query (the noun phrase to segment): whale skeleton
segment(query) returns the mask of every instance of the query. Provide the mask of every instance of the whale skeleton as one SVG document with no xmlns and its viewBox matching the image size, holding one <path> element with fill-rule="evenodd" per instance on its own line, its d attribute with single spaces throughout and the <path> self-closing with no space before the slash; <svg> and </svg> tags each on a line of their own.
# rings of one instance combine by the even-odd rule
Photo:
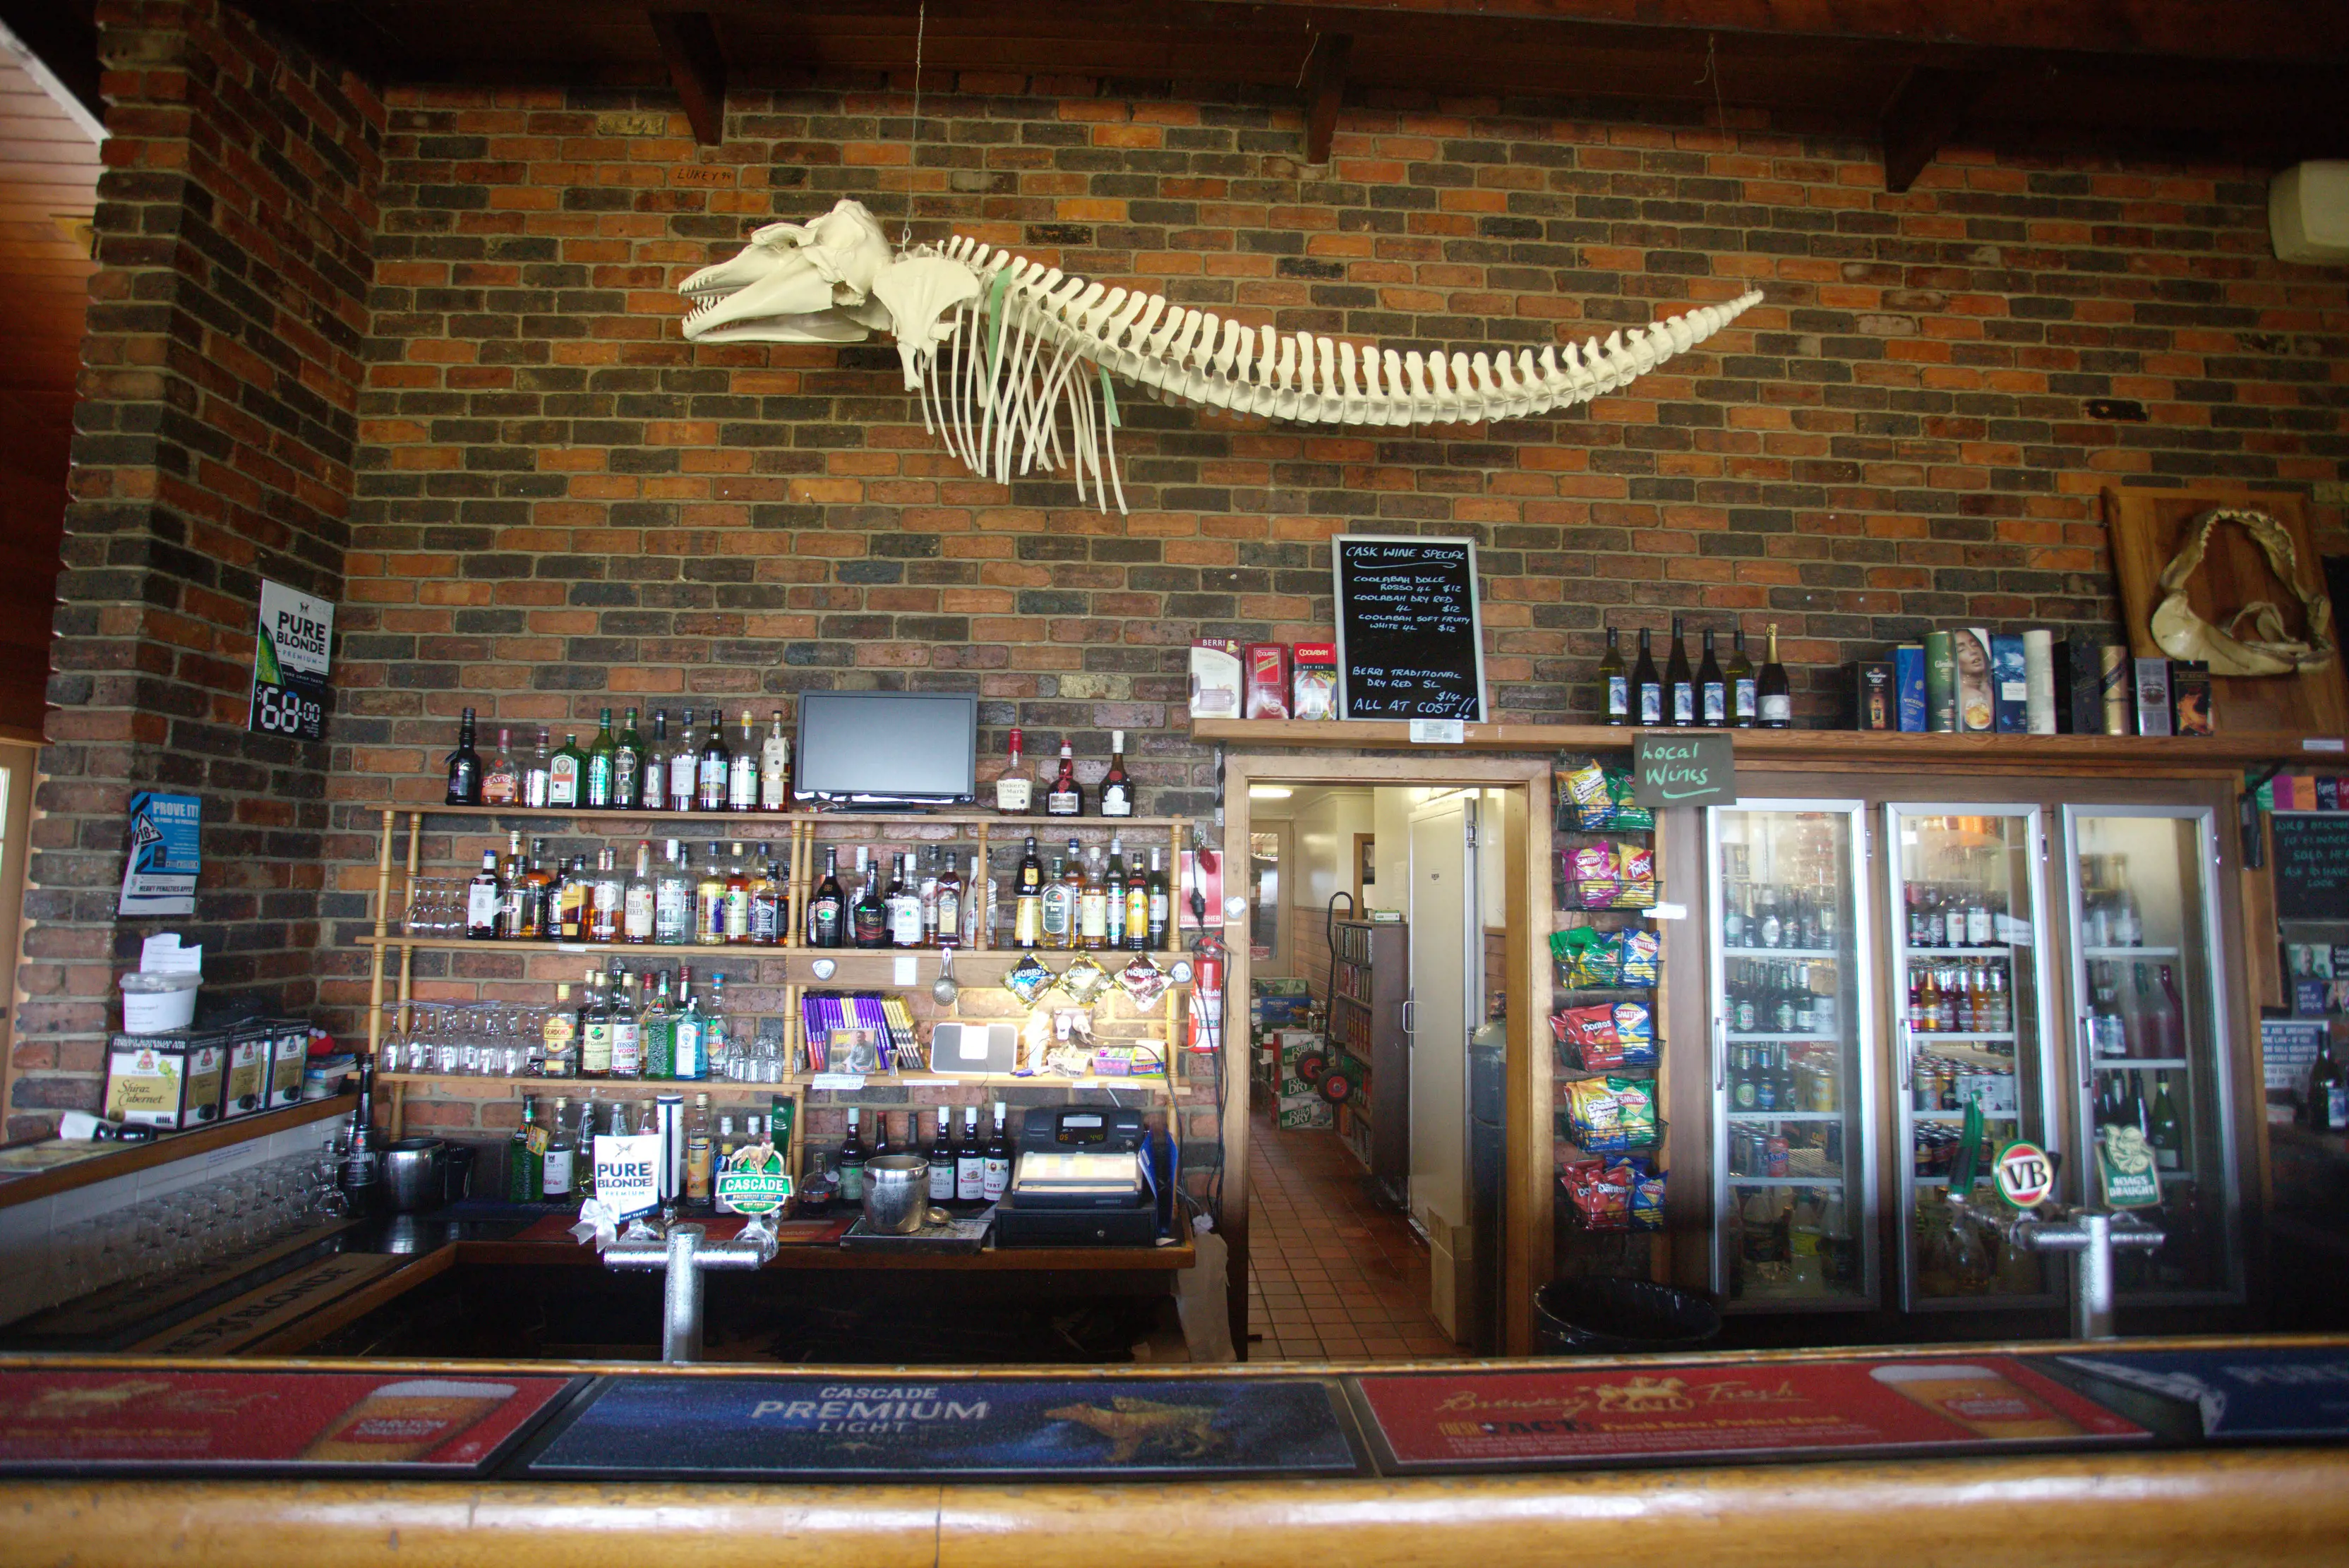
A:
<svg viewBox="0 0 2349 1568">
<path fill-rule="evenodd" d="M 889 332 L 926 428 L 973 473 L 1002 484 L 1034 472 L 1069 470 L 1081 498 L 1127 510 L 1113 441 L 1121 422 L 1112 377 L 1160 398 L 1302 424 L 1381 427 L 1470 423 L 1540 416 L 1607 396 L 1716 333 L 1764 296 L 1757 292 L 1581 344 L 1487 353 L 1399 353 L 1308 332 L 1285 332 L 1173 304 L 1157 294 L 1093 282 L 963 236 L 895 253 L 868 210 L 846 199 L 812 223 L 764 225 L 734 259 L 697 271 L 678 286 L 691 304 L 682 328 L 690 342 L 848 343 Z"/>
</svg>

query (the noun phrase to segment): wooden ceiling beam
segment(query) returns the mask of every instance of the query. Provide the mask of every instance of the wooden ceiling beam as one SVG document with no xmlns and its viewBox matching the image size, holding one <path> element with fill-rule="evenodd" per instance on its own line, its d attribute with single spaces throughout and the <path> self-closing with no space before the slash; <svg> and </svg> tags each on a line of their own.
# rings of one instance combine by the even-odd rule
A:
<svg viewBox="0 0 2349 1568">
<path fill-rule="evenodd" d="M 1909 70 L 1880 117 L 1886 189 L 1892 193 L 1905 192 L 1957 130 L 1967 112 L 1996 80 L 1996 72 L 1985 69 L 1954 69 L 1920 66 Z"/>
<path fill-rule="evenodd" d="M 1336 122 L 1344 94 L 1353 41 L 1350 34 L 1319 34 L 1308 67 L 1305 94 L 1307 118 L 1305 162 L 1311 165 L 1326 164 L 1330 160 Z"/>
<path fill-rule="evenodd" d="M 698 143 L 713 146 L 723 142 L 727 65 L 710 14 L 705 11 L 654 11 L 647 15 L 671 79 L 682 101 Z"/>
</svg>

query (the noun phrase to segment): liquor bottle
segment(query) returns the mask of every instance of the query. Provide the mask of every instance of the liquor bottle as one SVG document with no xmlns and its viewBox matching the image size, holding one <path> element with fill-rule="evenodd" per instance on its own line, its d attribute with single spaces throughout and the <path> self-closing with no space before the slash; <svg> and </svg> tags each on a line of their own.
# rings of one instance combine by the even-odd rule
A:
<svg viewBox="0 0 2349 1568">
<path fill-rule="evenodd" d="M 654 885 L 654 941 L 659 944 L 684 944 L 691 939 L 692 888 L 688 862 L 682 858 L 680 841 L 675 839 L 666 840 L 664 865 Z"/>
<path fill-rule="evenodd" d="M 1757 678 L 1758 723 L 1761 727 L 1783 728 L 1791 727 L 1791 692 L 1785 669 L 1779 660 L 1776 623 L 1766 626 L 1767 637 L 1765 661 Z"/>
<path fill-rule="evenodd" d="M 1599 689 L 1599 709 L 1604 726 L 1623 727 L 1630 723 L 1632 696 L 1627 665 L 1620 647 L 1619 629 L 1610 627 L 1606 630 L 1606 648 L 1599 663 L 1596 677 Z"/>
<path fill-rule="evenodd" d="M 694 741 L 693 710 L 688 707 L 681 715 L 679 741 L 676 748 L 668 754 L 667 769 L 666 809 L 672 811 L 690 811 L 696 808 L 699 758 Z"/>
<path fill-rule="evenodd" d="M 1056 854 L 1052 859 L 1050 874 L 1042 888 L 1041 944 L 1045 949 L 1064 950 L 1070 946 L 1075 911 L 1075 890 L 1069 886 L 1067 876 L 1069 869 L 1065 857 Z"/>
<path fill-rule="evenodd" d="M 981 1201 L 984 1190 L 985 1151 L 978 1132 L 978 1108 L 965 1107 L 965 1119 L 961 1140 L 956 1150 L 956 1196 L 958 1202 L 974 1205 Z"/>
<path fill-rule="evenodd" d="M 1714 630 L 1707 629 L 1702 634 L 1702 656 L 1696 675 L 1698 723 L 1708 727 L 1728 727 L 1730 717 L 1729 698 L 1724 675 L 1716 656 Z"/>
<path fill-rule="evenodd" d="M 976 946 L 983 939 L 989 946 L 997 944 L 998 884 L 993 876 L 982 876 L 982 857 L 975 851 L 970 857 L 963 888 L 961 943 L 966 946 Z"/>
<path fill-rule="evenodd" d="M 750 889 L 750 942 L 761 945 L 778 945 L 781 943 L 788 917 L 783 906 L 784 892 L 771 853 L 762 852 L 752 872 Z"/>
<path fill-rule="evenodd" d="M 1149 944 L 1150 892 L 1148 880 L 1138 863 L 1125 877 L 1123 891 L 1124 914 L 1123 925 L 1123 947 L 1130 951 L 1145 951 Z"/>
<path fill-rule="evenodd" d="M 1162 864 L 1160 849 L 1154 846 L 1151 849 L 1147 887 L 1147 918 L 1146 937 L 1148 950 L 1166 951 L 1171 929 L 1172 904 L 1168 876 Z"/>
<path fill-rule="evenodd" d="M 1048 816 L 1074 818 L 1082 815 L 1082 789 L 1075 775 L 1072 743 L 1065 738 L 1061 743 L 1058 774 L 1046 796 L 1045 811 Z"/>
<path fill-rule="evenodd" d="M 654 714 L 654 736 L 642 758 L 639 789 L 641 808 L 647 810 L 661 810 L 667 807 L 668 772 L 671 756 L 667 734 L 667 710 L 659 708 Z"/>
<path fill-rule="evenodd" d="M 1013 944 L 1016 948 L 1032 951 L 1042 945 L 1042 899 L 1044 878 L 1035 837 L 1030 834 L 1016 875 Z"/>
<path fill-rule="evenodd" d="M 517 802 L 521 787 L 520 776 L 511 753 L 510 729 L 502 727 L 498 733 L 498 745 L 481 776 L 481 804 L 512 806 Z"/>
<path fill-rule="evenodd" d="M 936 1109 L 935 1135 L 926 1153 L 928 1199 L 934 1205 L 950 1204 L 956 1201 L 957 1166 L 950 1129 L 948 1107 L 941 1106 Z"/>
<path fill-rule="evenodd" d="M 1758 718 L 1758 696 L 1754 667 L 1746 648 L 1744 630 L 1740 627 L 1733 632 L 1732 650 L 1724 666 L 1724 679 L 1728 686 L 1731 705 L 1731 723 L 1737 727 L 1754 727 Z"/>
<path fill-rule="evenodd" d="M 1100 951 L 1107 945 L 1107 892 L 1098 845 L 1088 857 L 1078 894 L 1078 914 L 1075 946 L 1090 951 Z"/>
<path fill-rule="evenodd" d="M 853 1205 L 861 1205 L 863 1200 L 864 1170 L 867 1152 L 859 1133 L 859 1108 L 852 1107 L 847 1109 L 845 1137 L 836 1154 L 834 1166 L 839 1201 Z"/>
<path fill-rule="evenodd" d="M 638 1019 L 644 1077 L 652 1079 L 667 1079 L 675 1077 L 674 1011 L 672 1006 L 668 972 L 658 971 Z"/>
<path fill-rule="evenodd" d="M 925 846 L 922 853 L 920 872 L 916 885 L 920 918 L 922 944 L 926 946 L 937 946 L 937 846 Z"/>
<path fill-rule="evenodd" d="M 616 799 L 615 779 L 616 750 L 610 707 L 600 709 L 599 728 L 587 749 L 582 777 L 581 804 L 590 810 L 607 810 L 625 803 Z"/>
<path fill-rule="evenodd" d="M 465 918 L 465 934 L 468 939 L 491 940 L 495 938 L 502 901 L 496 851 L 483 851 L 481 868 L 469 882 Z"/>
<path fill-rule="evenodd" d="M 981 1201 L 991 1203 L 1000 1201 L 1008 1189 L 1012 1162 L 1012 1150 L 1006 1126 L 1007 1102 L 998 1101 L 993 1104 L 993 1130 L 983 1152 Z"/>
<path fill-rule="evenodd" d="M 875 949 L 887 945 L 886 912 L 880 880 L 876 872 L 865 876 L 851 912 L 853 944 L 856 948 Z"/>
<path fill-rule="evenodd" d="M 615 851 L 608 844 L 599 849 L 596 873 L 592 885 L 585 941 L 607 944 L 618 940 L 624 917 L 626 878 L 616 868 Z"/>
<path fill-rule="evenodd" d="M 771 710 L 770 729 L 761 747 L 759 768 L 759 809 L 769 813 L 787 810 L 789 803 L 790 743 L 784 732 L 782 710 Z"/>
<path fill-rule="evenodd" d="M 744 860 L 742 843 L 736 842 L 730 844 L 730 861 L 726 880 L 723 913 L 723 935 L 726 944 L 746 945 L 750 940 L 751 877 Z"/>
<path fill-rule="evenodd" d="M 938 874 L 935 895 L 936 944 L 944 949 L 963 945 L 963 924 L 965 914 L 966 883 L 963 875 L 957 868 L 955 858 L 949 853 Z"/>
<path fill-rule="evenodd" d="M 520 1119 L 508 1145 L 505 1177 L 507 1201 L 520 1202 L 535 1201 L 543 1191 L 543 1176 L 538 1151 L 534 1147 L 534 1100 L 525 1095 Z"/>
<path fill-rule="evenodd" d="M 693 1213 L 706 1213 L 711 1211 L 713 1188 L 713 1159 L 709 1094 L 698 1093 L 687 1115 L 685 1127 L 686 1165 L 685 1208 Z"/>
<path fill-rule="evenodd" d="M 558 1097 L 555 1100 L 555 1109 L 549 1130 L 549 1139 L 541 1165 L 541 1201 L 568 1203 L 575 1199 L 576 1166 L 576 1142 L 573 1128 L 569 1124 L 567 1098 Z"/>
<path fill-rule="evenodd" d="M 656 934 L 656 889 L 651 876 L 650 842 L 641 840 L 637 845 L 633 873 L 627 879 L 623 889 L 621 940 L 632 944 L 651 944 Z"/>
<path fill-rule="evenodd" d="M 611 1040 L 611 1077 L 617 1078 L 637 1078 L 643 1077 L 642 1005 L 636 994 L 637 975 L 620 972 L 616 963 L 611 972 L 612 1010 Z"/>
<path fill-rule="evenodd" d="M 509 853 L 500 867 L 500 906 L 495 924 L 497 935 L 502 939 L 519 939 L 524 934 L 527 923 L 523 909 L 531 892 L 526 863 L 521 852 L 520 835 L 517 830 L 509 833 Z"/>
<path fill-rule="evenodd" d="M 719 811 L 727 809 L 731 757 L 722 735 L 722 712 L 713 707 L 709 712 L 707 737 L 698 757 L 694 807 L 700 811 Z"/>
<path fill-rule="evenodd" d="M 738 1145 L 733 1117 L 730 1114 L 720 1114 L 718 1119 L 718 1130 L 712 1141 L 713 1196 L 713 1212 L 721 1214 L 730 1214 L 739 1212 L 715 1191 L 715 1173 L 726 1171 Z"/>
<path fill-rule="evenodd" d="M 1673 616 L 1671 624 L 1672 645 L 1667 662 L 1664 677 L 1667 722 L 1677 727 L 1686 727 L 1696 723 L 1696 694 L 1689 659 L 1685 648 L 1683 624 L 1681 617 Z"/>
<path fill-rule="evenodd" d="M 1014 727 L 1009 732 L 1007 767 L 996 782 L 996 808 L 1000 816 L 1026 816 L 1031 811 L 1033 782 L 1024 769 L 1022 731 Z"/>
<path fill-rule="evenodd" d="M 2170 1096 L 2167 1074 L 2156 1074 L 2157 1091 L 2147 1138 L 2153 1149 L 2158 1170 L 2163 1172 L 2178 1172 L 2184 1169 L 2185 1137 L 2182 1124 Z"/>
<path fill-rule="evenodd" d="M 451 805 L 473 805 L 481 803 L 481 760 L 475 748 L 475 710 L 468 707 L 462 710 L 458 745 L 446 758 L 447 772 L 446 803 Z"/>
<path fill-rule="evenodd" d="M 811 947 L 837 948 L 846 944 L 847 935 L 845 896 L 838 877 L 836 845 L 825 848 L 824 873 L 810 902 L 808 940 Z"/>
<path fill-rule="evenodd" d="M 586 999 L 582 1008 L 580 1023 L 580 1077 L 589 1078 L 605 1078 L 610 1077 L 612 1057 L 611 1013 L 602 992 L 603 972 L 590 969 L 586 976 Z"/>
<path fill-rule="evenodd" d="M 692 971 L 689 965 L 680 965 L 670 1025 L 671 1076 L 683 1081 L 698 1081 L 709 1077 L 709 1062 L 706 1021 L 692 985 Z"/>
<path fill-rule="evenodd" d="M 886 894 L 881 894 L 881 916 L 888 924 L 888 944 L 894 948 L 918 948 L 921 944 L 921 890 L 905 884 L 905 871 L 912 854 L 894 854 L 890 859 L 890 879 Z"/>
<path fill-rule="evenodd" d="M 1107 818 L 1126 818 L 1133 815 L 1134 791 L 1124 765 L 1124 731 L 1112 730 L 1111 766 L 1099 786 L 1099 815 Z"/>
<path fill-rule="evenodd" d="M 725 1008 L 724 991 L 725 975 L 714 972 L 709 978 L 709 1000 L 701 1014 L 701 1035 L 699 1048 L 705 1076 L 715 1078 L 729 1076 L 733 1054 L 730 1040 L 730 1019 Z"/>
<path fill-rule="evenodd" d="M 874 1112 L 875 1131 L 868 1153 L 868 1167 L 871 1161 L 885 1159 L 901 1151 L 891 1138 L 889 1119 L 887 1110 L 876 1109 Z"/>
<path fill-rule="evenodd" d="M 547 805 L 552 809 L 573 810 L 579 808 L 585 759 L 577 745 L 575 734 L 567 734 L 564 745 L 556 749 L 550 761 Z"/>
<path fill-rule="evenodd" d="M 551 759 L 548 730 L 540 726 L 534 752 L 523 767 L 521 774 L 519 802 L 526 807 L 543 808 L 549 804 L 551 785 Z"/>
<path fill-rule="evenodd" d="M 1113 833 L 1111 841 L 1104 879 L 1105 904 L 1105 948 L 1123 951 L 1127 945 L 1127 877 L 1121 838 Z"/>
<path fill-rule="evenodd" d="M 543 1017 L 541 1028 L 541 1074 L 545 1077 L 561 1078 L 579 1076 L 577 1016 L 570 1004 L 571 988 L 568 983 L 559 983 L 554 1005 Z"/>
<path fill-rule="evenodd" d="M 1668 711 L 1665 706 L 1663 684 L 1652 657 L 1651 630 L 1642 627 L 1638 634 L 1638 654 L 1631 678 L 1637 725 L 1643 727 L 1655 727 L 1663 724 Z"/>
<path fill-rule="evenodd" d="M 634 810 L 640 808 L 646 768 L 646 743 L 637 727 L 638 708 L 631 707 L 625 710 L 623 727 L 615 741 L 613 772 L 613 801 L 616 809 Z"/>
<path fill-rule="evenodd" d="M 707 863 L 695 885 L 693 934 L 694 943 L 700 945 L 723 945 L 725 939 L 727 878 L 718 866 L 714 844 L 708 852 Z"/>
<path fill-rule="evenodd" d="M 726 806 L 729 810 L 741 812 L 754 811 L 758 807 L 760 753 L 750 710 L 740 711 L 739 740 L 730 758 Z"/>
</svg>

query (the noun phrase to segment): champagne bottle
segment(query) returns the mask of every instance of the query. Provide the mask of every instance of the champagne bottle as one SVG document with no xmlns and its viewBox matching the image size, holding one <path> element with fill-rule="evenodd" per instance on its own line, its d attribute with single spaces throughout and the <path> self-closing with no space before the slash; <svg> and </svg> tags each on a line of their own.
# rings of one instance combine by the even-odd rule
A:
<svg viewBox="0 0 2349 1568">
<path fill-rule="evenodd" d="M 1776 623 L 1767 625 L 1767 647 L 1765 662 L 1757 679 L 1758 721 L 1761 727 L 1786 728 L 1791 727 L 1791 692 L 1785 669 L 1779 660 Z"/>
</svg>

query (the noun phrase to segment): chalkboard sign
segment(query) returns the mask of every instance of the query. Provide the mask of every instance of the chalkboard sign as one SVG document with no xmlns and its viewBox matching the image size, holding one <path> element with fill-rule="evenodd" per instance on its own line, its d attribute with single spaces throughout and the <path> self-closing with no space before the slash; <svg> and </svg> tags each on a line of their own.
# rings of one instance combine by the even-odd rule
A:
<svg viewBox="0 0 2349 1568">
<path fill-rule="evenodd" d="M 1634 803 L 1651 808 L 1732 804 L 1738 799 L 1732 737 L 1717 732 L 1709 734 L 1639 734 L 1635 738 Z"/>
<path fill-rule="evenodd" d="M 2349 813 L 2277 813 L 2272 818 L 2274 886 L 2278 916 L 2284 919 L 2349 920 Z"/>
<path fill-rule="evenodd" d="M 1350 719 L 1453 719 L 1481 723 L 1485 710 L 1475 542 L 1464 539 L 1341 534 L 1332 540 L 1341 715 Z"/>
</svg>

